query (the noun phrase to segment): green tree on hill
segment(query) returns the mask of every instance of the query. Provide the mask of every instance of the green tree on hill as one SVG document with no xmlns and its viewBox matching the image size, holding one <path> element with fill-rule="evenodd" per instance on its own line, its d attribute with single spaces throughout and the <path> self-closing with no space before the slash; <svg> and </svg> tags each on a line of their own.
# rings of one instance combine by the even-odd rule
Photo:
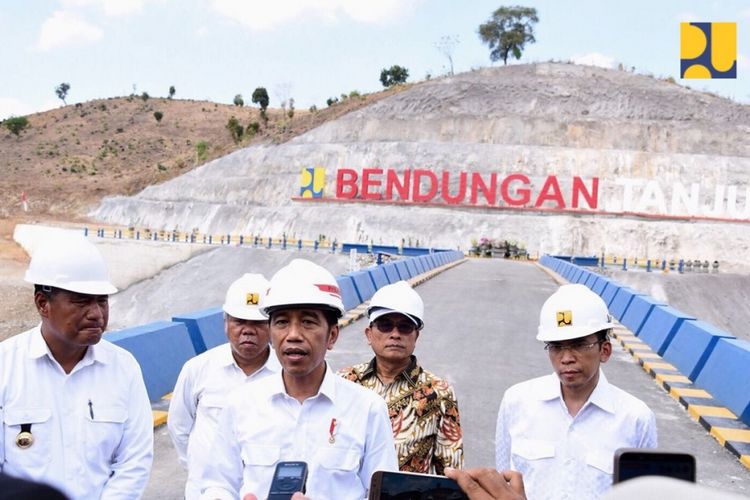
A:
<svg viewBox="0 0 750 500">
<path fill-rule="evenodd" d="M 241 94 L 236 94 L 233 100 L 233 103 L 235 106 L 242 107 L 244 106 L 244 100 Z"/>
<path fill-rule="evenodd" d="M 526 43 L 535 43 L 534 26 L 539 20 L 536 9 L 522 6 L 499 7 L 487 21 L 479 26 L 478 33 L 481 41 L 490 47 L 490 58 L 493 63 L 501 59 L 507 65 L 508 55 L 512 55 L 519 60 Z"/>
<path fill-rule="evenodd" d="M 3 123 L 10 132 L 18 137 L 22 131 L 29 127 L 30 125 L 26 117 L 20 116 L 22 117 L 11 117 L 5 120 Z"/>
<path fill-rule="evenodd" d="M 269 104 L 269 97 L 266 88 L 262 87 L 257 87 L 254 91 L 252 95 L 252 102 L 260 106 L 260 115 L 265 124 L 268 120 L 266 112 L 267 108 Z"/>
<path fill-rule="evenodd" d="M 172 99 L 174 96 L 176 92 L 176 90 L 174 86 L 170 86 L 169 88 L 169 92 L 168 99 Z"/>
<path fill-rule="evenodd" d="M 405 83 L 408 77 L 409 73 L 407 68 L 396 65 L 392 65 L 390 69 L 382 68 L 380 76 L 380 81 L 385 88 L 395 85 Z"/>
<path fill-rule="evenodd" d="M 57 96 L 57 97 L 63 101 L 64 105 L 66 105 L 66 99 L 68 92 L 70 88 L 70 84 L 68 83 L 63 82 L 55 88 L 55 92 Z"/>
<path fill-rule="evenodd" d="M 156 120 L 159 124 L 163 117 L 163 113 L 160 111 L 155 111 L 153 114 L 153 115 Z"/>
</svg>

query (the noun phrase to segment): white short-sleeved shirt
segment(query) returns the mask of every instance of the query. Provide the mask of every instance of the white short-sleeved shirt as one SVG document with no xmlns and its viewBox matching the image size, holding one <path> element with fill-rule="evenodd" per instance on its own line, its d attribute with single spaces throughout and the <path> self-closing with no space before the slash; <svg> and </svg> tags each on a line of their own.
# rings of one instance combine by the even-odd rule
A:
<svg viewBox="0 0 750 500">
<path fill-rule="evenodd" d="M 317 395 L 307 399 L 301 404 L 286 393 L 281 373 L 244 385 L 230 394 L 228 403 L 220 419 L 215 441 L 211 448 L 211 461 L 206 463 L 201 482 L 204 499 L 236 499 L 250 492 L 264 499 L 269 490 L 276 464 L 280 461 L 304 461 L 308 463 L 307 496 L 315 499 L 357 500 L 366 498 L 372 474 L 377 470 L 398 471 L 398 463 L 386 404 L 376 393 L 337 376 L 327 365 L 324 379 Z"/>
<path fill-rule="evenodd" d="M 2 426 L 0 437 L 0 469 L 10 475 L 48 483 L 60 489 L 72 499 L 140 499 L 148 481 L 153 455 L 153 420 L 150 404 L 139 366 L 131 354 L 105 340 L 88 348 L 82 360 L 67 374 L 53 357 L 38 327 L 0 342 L 0 419 Z M 30 424 L 34 443 L 24 450 L 15 443 L 23 424 Z"/>
<path fill-rule="evenodd" d="M 588 400 L 575 417 L 571 417 L 562 398 L 559 378 L 553 374 L 516 384 L 506 391 L 499 409 L 496 432 L 496 466 L 498 470 L 512 469 L 523 473 L 526 494 L 529 499 L 583 500 L 597 498 L 611 487 L 615 450 L 622 447 L 641 448 L 653 448 L 657 446 L 656 422 L 653 412 L 639 399 L 609 383 L 600 369 L 598 383 Z"/>
<path fill-rule="evenodd" d="M 265 364 L 251 375 L 246 375 L 233 358 L 230 344 L 226 343 L 211 349 L 187 361 L 179 374 L 169 407 L 167 426 L 181 463 L 187 468 L 188 472 L 185 494 L 186 500 L 192 500 L 200 497 L 198 461 L 207 456 L 206 450 L 210 449 L 219 415 L 225 405 L 228 394 L 245 382 L 258 379 L 279 372 L 281 367 L 273 349 L 269 347 L 269 356 Z"/>
</svg>

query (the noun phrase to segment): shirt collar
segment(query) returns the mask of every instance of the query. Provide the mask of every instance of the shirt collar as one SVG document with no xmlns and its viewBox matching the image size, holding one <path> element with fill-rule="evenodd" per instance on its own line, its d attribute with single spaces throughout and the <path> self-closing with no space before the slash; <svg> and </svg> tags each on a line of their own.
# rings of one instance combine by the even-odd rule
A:
<svg viewBox="0 0 750 500">
<path fill-rule="evenodd" d="M 416 356 L 412 355 L 410 357 L 410 362 L 404 370 L 399 374 L 397 378 L 402 377 L 408 382 L 411 387 L 416 387 L 417 385 L 419 376 L 422 370 L 417 361 Z M 362 380 L 371 376 L 377 376 L 376 359 L 374 356 L 363 372 L 359 376 L 359 380 Z"/>
<path fill-rule="evenodd" d="M 331 401 L 335 403 L 336 387 L 336 381 L 340 379 L 331 368 L 329 364 L 325 362 L 326 369 L 322 383 L 316 396 L 323 395 Z M 269 377 L 270 381 L 268 385 L 268 393 L 269 399 L 280 396 L 288 397 L 283 378 L 283 369 L 280 369 L 277 373 Z"/>
<path fill-rule="evenodd" d="M 592 393 L 589 397 L 587 402 L 595 405 L 605 411 L 611 413 L 615 412 L 614 404 L 611 387 L 603 371 L 599 368 L 599 377 L 597 385 Z M 549 401 L 558 398 L 563 401 L 560 382 L 556 373 L 544 378 L 538 392 L 540 400 Z"/>
<path fill-rule="evenodd" d="M 36 359 L 47 356 L 52 360 L 56 361 L 41 333 L 41 324 L 32 331 L 30 336 L 29 353 L 29 358 Z M 84 356 L 79 363 L 82 366 L 93 364 L 94 362 L 107 363 L 111 359 L 108 352 L 104 349 L 96 345 L 92 345 L 88 347 Z M 104 342 L 103 338 L 100 342 Z"/>
</svg>

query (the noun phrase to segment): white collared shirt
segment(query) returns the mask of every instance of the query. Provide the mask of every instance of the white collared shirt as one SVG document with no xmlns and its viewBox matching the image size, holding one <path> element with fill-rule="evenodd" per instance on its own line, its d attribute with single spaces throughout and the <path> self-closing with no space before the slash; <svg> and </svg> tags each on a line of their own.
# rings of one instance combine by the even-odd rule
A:
<svg viewBox="0 0 750 500">
<path fill-rule="evenodd" d="M 181 463 L 189 471 L 185 492 L 185 499 L 192 500 L 201 496 L 198 486 L 199 472 L 198 462 L 205 457 L 212 444 L 217 421 L 229 393 L 247 381 L 259 379 L 280 371 L 281 367 L 273 349 L 269 347 L 270 354 L 265 364 L 251 375 L 246 375 L 233 358 L 230 344 L 226 343 L 211 349 L 187 361 L 180 372 L 170 403 L 167 426 Z"/>
<path fill-rule="evenodd" d="M 531 500 L 545 499 L 570 500 L 596 499 L 611 487 L 615 449 L 623 447 L 655 448 L 658 444 L 654 413 L 639 399 L 609 383 L 600 369 L 598 384 L 587 401 L 574 418 L 570 416 L 561 393 L 560 382 L 556 373 L 517 384 L 506 391 L 499 409 L 496 432 L 496 466 L 498 470 L 513 469 L 522 473 L 527 497 Z"/>
<path fill-rule="evenodd" d="M 232 393 L 221 417 L 215 441 L 211 448 L 211 461 L 207 463 L 201 482 L 204 499 L 237 499 L 250 492 L 264 499 L 269 490 L 276 464 L 280 461 L 304 461 L 308 463 L 307 496 L 313 499 L 357 500 L 366 498 L 373 472 L 377 470 L 398 471 L 398 463 L 386 404 L 377 394 L 338 376 L 326 365 L 326 372 L 318 394 L 300 403 L 286 393 L 281 372 L 263 380 L 250 382 Z"/>
<path fill-rule="evenodd" d="M 153 422 L 150 404 L 139 366 L 131 354 L 105 340 L 88 348 L 82 360 L 67 374 L 53 357 L 40 332 L 40 326 L 0 342 L 0 419 L 3 423 L 0 435 L 0 469 L 7 474 L 48 483 L 60 489 L 72 499 L 139 499 L 148 481 L 153 455 Z M 30 424 L 34 443 L 24 450 L 15 443 L 23 424 Z"/>
</svg>

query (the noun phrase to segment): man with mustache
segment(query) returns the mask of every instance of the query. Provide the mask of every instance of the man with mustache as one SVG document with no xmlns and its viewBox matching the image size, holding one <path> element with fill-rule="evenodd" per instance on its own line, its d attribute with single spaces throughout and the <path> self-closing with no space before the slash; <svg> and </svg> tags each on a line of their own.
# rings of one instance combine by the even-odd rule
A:
<svg viewBox="0 0 750 500">
<path fill-rule="evenodd" d="M 532 499 L 596 499 L 611 487 L 614 455 L 618 448 L 654 448 L 658 445 L 654 413 L 640 400 L 609 383 L 599 366 L 610 359 L 612 351 L 609 334 L 614 325 L 603 299 L 583 285 L 569 284 L 560 287 L 541 308 L 537 339 L 544 343 L 555 373 L 517 384 L 506 391 L 499 408 L 496 432 L 496 466 L 498 470 L 512 469 L 522 473 L 527 496 Z"/>
<path fill-rule="evenodd" d="M 153 457 L 153 422 L 151 409 L 139 365 L 130 353 L 101 338 L 108 324 L 109 309 L 108 296 L 118 291 L 110 282 L 104 260 L 94 245 L 80 235 L 64 235 L 52 241 L 45 241 L 33 254 L 25 279 L 34 285 L 34 304 L 41 318 L 41 325 L 0 343 L 0 470 L 8 475 L 47 483 L 61 490 L 71 499 L 140 498 L 148 480 Z"/>
<path fill-rule="evenodd" d="M 259 379 L 278 372 L 281 368 L 274 352 L 270 347 L 268 320 L 259 305 L 260 298 L 269 287 L 269 282 L 260 274 L 245 274 L 229 286 L 223 306 L 224 316 L 224 328 L 229 342 L 211 349 L 186 362 L 179 375 L 170 404 L 167 426 L 181 463 L 189 470 L 185 491 L 186 500 L 199 499 L 200 460 L 211 456 L 207 452 L 212 444 L 218 418 L 230 392 L 247 381 Z"/>
<path fill-rule="evenodd" d="M 353 366 L 340 371 L 340 375 L 378 393 L 387 403 L 399 459 L 399 466 L 402 471 L 442 475 L 446 467 L 461 469 L 463 465 L 463 445 L 458 406 L 453 390 L 447 381 L 422 368 L 413 354 L 417 340 L 423 327 L 424 306 L 421 297 L 405 280 L 381 288 L 373 296 L 367 311 L 369 325 L 365 330 L 368 344 L 372 347 L 375 356 L 370 362 Z"/>
<path fill-rule="evenodd" d="M 272 277 L 270 286 L 260 305 L 268 315 L 272 343 L 282 368 L 280 373 L 244 385 L 232 393 L 222 414 L 201 482 L 204 499 L 237 499 L 251 493 L 263 499 L 268 493 L 277 463 L 281 461 L 305 461 L 308 468 L 306 495 L 313 499 L 357 500 L 366 498 L 372 474 L 376 470 L 397 470 L 396 454 L 385 402 L 374 393 L 337 376 L 325 361 L 325 353 L 333 347 L 339 335 L 338 319 L 345 313 L 337 281 L 329 271 L 307 260 L 294 259 Z"/>
</svg>

